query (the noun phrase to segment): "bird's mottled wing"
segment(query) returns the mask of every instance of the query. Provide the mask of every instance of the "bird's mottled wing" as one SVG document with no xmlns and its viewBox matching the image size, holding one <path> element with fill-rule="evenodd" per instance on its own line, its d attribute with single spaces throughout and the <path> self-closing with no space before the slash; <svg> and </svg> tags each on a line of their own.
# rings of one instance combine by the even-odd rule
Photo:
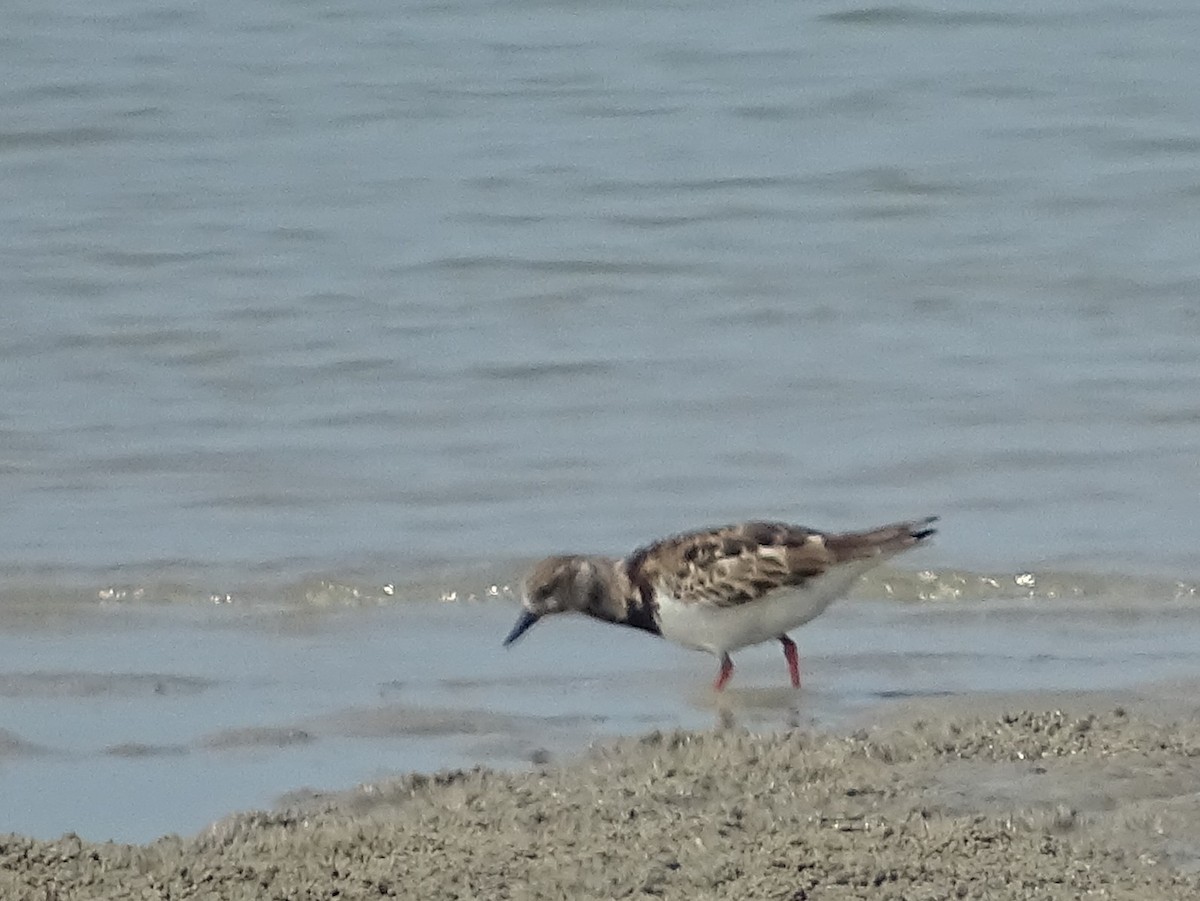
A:
<svg viewBox="0 0 1200 901">
<path fill-rule="evenodd" d="M 728 607 L 752 601 L 784 586 L 800 586 L 832 565 L 836 559 L 826 546 L 824 534 L 807 528 L 774 522 L 748 522 L 673 536 L 643 547 L 626 558 L 626 569 L 633 583 L 645 594 L 656 588 L 683 602 Z"/>
</svg>

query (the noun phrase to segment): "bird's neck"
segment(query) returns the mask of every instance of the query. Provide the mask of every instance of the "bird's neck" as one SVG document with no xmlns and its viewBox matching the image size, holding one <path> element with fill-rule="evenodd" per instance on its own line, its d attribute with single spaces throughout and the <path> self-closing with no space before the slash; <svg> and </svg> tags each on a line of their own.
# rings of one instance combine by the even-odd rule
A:
<svg viewBox="0 0 1200 901">
<path fill-rule="evenodd" d="M 627 626 L 661 635 L 653 589 L 647 584 L 642 584 L 630 571 L 623 560 L 607 559 L 595 563 L 593 583 L 589 587 L 587 602 L 581 611 L 588 615 L 604 621 Z"/>
</svg>

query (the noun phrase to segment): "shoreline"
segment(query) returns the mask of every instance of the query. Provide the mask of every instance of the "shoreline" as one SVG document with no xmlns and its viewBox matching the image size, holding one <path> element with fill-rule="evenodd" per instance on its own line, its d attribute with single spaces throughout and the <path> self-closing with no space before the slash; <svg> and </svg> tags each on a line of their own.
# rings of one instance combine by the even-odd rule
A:
<svg viewBox="0 0 1200 901">
<path fill-rule="evenodd" d="M 0 894 L 7 898 L 139 898 L 386 897 L 547 899 L 564 897 L 1073 898 L 1088 894 L 1136 899 L 1191 898 L 1200 893 L 1200 801 L 1200 737 L 1183 685 L 1164 695 L 1030 693 L 978 698 L 927 699 L 890 708 L 880 723 L 845 734 L 800 729 L 758 736 L 736 728 L 705 732 L 659 732 L 606 744 L 567 762 L 520 772 L 477 769 L 404 776 L 341 793 L 313 795 L 284 809 L 233 814 L 191 838 L 166 837 L 142 846 L 87 842 L 70 835 L 51 842 L 0 836 Z"/>
</svg>

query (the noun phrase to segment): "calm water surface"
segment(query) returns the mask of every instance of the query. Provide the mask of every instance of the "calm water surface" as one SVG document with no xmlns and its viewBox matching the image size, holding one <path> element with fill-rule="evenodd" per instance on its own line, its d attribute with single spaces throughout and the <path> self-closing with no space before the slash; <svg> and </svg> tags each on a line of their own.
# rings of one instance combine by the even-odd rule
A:
<svg viewBox="0 0 1200 901">
<path fill-rule="evenodd" d="M 0 41 L 0 472 L 0 622 L 8 624 L 0 708 L 12 704 L 0 750 L 37 745 L 85 762 L 144 739 L 65 716 L 88 690 L 78 674 L 220 679 L 244 659 L 291 660 L 251 622 L 336 607 L 352 617 L 339 645 L 294 651 L 305 661 L 361 661 L 373 606 L 400 607 L 445 598 L 501 596 L 530 557 L 565 548 L 619 552 L 665 532 L 756 515 L 839 529 L 936 512 L 945 518 L 938 546 L 867 583 L 860 594 L 906 600 L 1103 598 L 1105 604 L 1190 603 L 1200 571 L 1195 526 L 1200 505 L 1200 107 L 1199 6 L 1190 2 L 945 4 L 476 2 L 191 3 L 67 2 L 12 7 Z M 272 717 L 231 689 L 226 726 L 296 721 L 368 702 L 348 688 L 318 703 L 302 679 L 276 675 L 303 704 Z M 480 662 L 508 608 L 480 617 L 463 605 L 461 679 L 502 678 Z M 390 666 L 327 683 L 375 690 L 405 679 L 407 623 L 389 637 Z M 569 716 L 609 716 L 600 732 L 639 728 L 581 693 Z M 199 717 L 208 693 L 171 748 L 224 727 Z M 115 720 L 132 723 L 156 710 L 138 687 Z M 646 721 L 694 723 L 695 709 L 678 693 L 667 712 Z M 1080 633 L 1076 623 L 1048 631 L 1066 661 Z M 204 655 L 214 630 L 234 643 Z M 320 769 L 332 782 L 370 771 Z M 708 668 L 687 656 L 685 684 Z M 1048 667 L 1045 683 L 1082 678 Z M 254 779 L 232 766 L 227 785 Z M 830 696 L 855 698 L 852 679 Z"/>
</svg>

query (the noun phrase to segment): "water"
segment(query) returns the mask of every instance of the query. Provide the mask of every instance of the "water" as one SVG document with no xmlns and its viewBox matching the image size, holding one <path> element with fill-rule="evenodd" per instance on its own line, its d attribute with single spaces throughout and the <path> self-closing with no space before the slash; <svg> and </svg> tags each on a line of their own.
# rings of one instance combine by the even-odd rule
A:
<svg viewBox="0 0 1200 901">
<path fill-rule="evenodd" d="M 360 705 L 409 673 L 405 651 L 448 615 L 465 643 L 456 678 L 493 680 L 461 703 L 522 716 L 523 754 L 546 729 L 591 735 L 708 717 L 684 690 L 635 723 L 584 691 L 510 710 L 501 679 L 516 655 L 489 660 L 516 573 L 534 556 L 561 549 L 615 552 L 679 528 L 766 515 L 834 529 L 940 512 L 939 544 L 865 584 L 861 596 L 951 601 L 948 627 L 970 602 L 1025 599 L 1188 610 L 1200 572 L 1194 537 L 1200 494 L 1200 259 L 1193 232 L 1200 195 L 1200 64 L 1190 49 L 1200 16 L 1194 3 L 923 5 L 521 2 L 172 4 L 99 0 L 9 9 L 0 51 L 0 398 L 0 622 L 5 623 L 5 729 L 60 760 L 58 775 L 32 778 L 33 756 L 4 752 L 0 799 L 23 779 L 43 788 L 122 756 L 123 742 L 164 742 L 197 767 L 214 758 L 205 736 L 258 723 L 300 722 Z M 270 744 L 275 789 L 369 777 L 379 745 L 330 770 L 330 740 Z M 150 829 L 197 828 L 194 817 L 92 815 L 65 791 L 57 819 L 12 813 L 10 828 L 146 838 Z M 112 727 L 156 715 L 138 673 L 217 680 L 177 710 L 181 735 Z M 110 675 L 124 707 L 106 727 L 77 717 L 82 673 Z M 286 711 L 235 676 L 241 662 L 256 659 L 279 670 Z M 333 644 L 299 648 L 252 624 L 296 617 Z M 669 656 L 680 687 L 708 677 L 706 660 Z M 1098 659 L 1044 669 L 1046 688 L 1078 680 Z M 505 756 L 451 741 L 433 756 L 450 761 Z M 264 784 L 252 767 L 220 765 L 225 787 Z M 827 720 L 858 694 L 848 680 L 813 717 Z M 1076 660 L 1076 621 L 1055 634 L 1062 661 Z M 293 673 L 296 656 L 331 680 L 323 692 Z M 603 661 L 566 652 L 567 682 Z M 834 610 L 822 628 L 843 636 L 857 613 Z M 433 765 L 413 749 L 386 757 L 395 768 Z M 229 790 L 220 804 L 267 803 L 262 792 Z M 378 636 L 374 616 L 406 616 L 404 629 Z M 601 716 L 595 731 L 536 718 Z M 434 679 L 405 703 L 440 705 Z M 365 648 L 394 661 L 394 676 L 375 669 Z M 475 595 L 495 605 L 435 605 Z"/>
</svg>

